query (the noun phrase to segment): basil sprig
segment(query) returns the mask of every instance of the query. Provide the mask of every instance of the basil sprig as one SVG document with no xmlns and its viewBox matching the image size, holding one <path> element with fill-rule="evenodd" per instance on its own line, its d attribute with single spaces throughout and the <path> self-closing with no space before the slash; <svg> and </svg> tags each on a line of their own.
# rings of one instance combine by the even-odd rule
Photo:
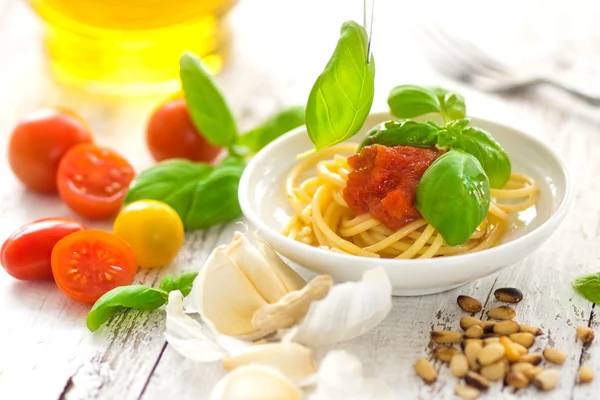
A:
<svg viewBox="0 0 600 400">
<path fill-rule="evenodd" d="M 185 297 L 191 292 L 193 282 L 198 273 L 196 272 L 189 272 L 181 274 L 176 280 L 172 275 L 168 275 L 163 278 L 160 283 L 159 288 L 154 288 L 143 285 L 134 285 L 117 287 L 106 293 L 98 299 L 89 312 L 86 319 L 86 324 L 89 330 L 93 332 L 115 315 L 125 310 L 131 309 L 144 310 L 151 310 L 156 309 L 167 303 L 169 291 L 180 290 Z"/>
<path fill-rule="evenodd" d="M 378 125 L 371 130 L 359 145 L 359 151 L 365 146 L 376 144 L 387 146 L 396 146 L 401 145 L 417 147 L 434 147 L 438 141 L 438 133 L 441 128 L 432 122 L 422 122 L 406 119 L 399 121 L 390 121 L 384 122 Z"/>
<path fill-rule="evenodd" d="M 582 296 L 589 301 L 596 304 L 600 304 L 600 273 L 593 273 L 580 276 L 576 278 L 572 281 L 572 285 L 576 292 Z"/>
<path fill-rule="evenodd" d="M 388 97 L 388 104 L 393 115 L 399 118 L 412 118 L 432 113 L 437 113 L 446 121 L 465 118 L 466 114 L 466 107 L 464 99 L 460 94 L 438 87 L 424 87 L 412 85 L 401 85 L 392 89 Z"/>
<path fill-rule="evenodd" d="M 167 160 L 143 171 L 132 181 L 124 201 L 125 205 L 139 200 L 148 199 L 159 200 L 171 206 L 181 218 L 185 229 L 204 229 L 221 222 L 232 220 L 242 215 L 238 201 L 237 192 L 239 183 L 245 164 L 241 157 L 229 156 L 216 166 L 179 159 Z"/>
<path fill-rule="evenodd" d="M 360 130 L 369 114 L 373 100 L 374 92 L 375 63 L 373 57 L 366 63 L 368 39 L 365 29 L 354 21 L 348 21 L 343 23 L 338 43 L 331 57 L 324 70 L 317 79 L 310 93 L 306 107 L 306 121 L 307 131 L 317 151 L 344 141 L 354 135 Z"/>
<path fill-rule="evenodd" d="M 450 150 L 435 160 L 422 177 L 417 188 L 415 205 L 421 214 L 442 236 L 447 244 L 451 246 L 458 245 L 465 243 L 478 226 L 486 217 L 490 202 L 490 188 L 488 179 L 480 163 L 474 156 L 459 150 Z"/>
</svg>

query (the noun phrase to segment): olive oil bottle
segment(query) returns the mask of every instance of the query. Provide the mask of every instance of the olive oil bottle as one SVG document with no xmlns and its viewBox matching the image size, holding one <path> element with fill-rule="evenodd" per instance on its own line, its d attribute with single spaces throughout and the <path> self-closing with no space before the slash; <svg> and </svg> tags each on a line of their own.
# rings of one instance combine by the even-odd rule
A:
<svg viewBox="0 0 600 400">
<path fill-rule="evenodd" d="M 179 56 L 188 49 L 201 56 L 206 64 L 216 73 L 221 69 L 226 58 L 230 36 L 224 17 L 237 0 L 29 0 L 30 4 L 43 19 L 45 31 L 45 44 L 51 70 L 59 81 L 82 87 L 88 91 L 124 95 L 135 95 L 171 91 L 178 87 Z"/>
</svg>

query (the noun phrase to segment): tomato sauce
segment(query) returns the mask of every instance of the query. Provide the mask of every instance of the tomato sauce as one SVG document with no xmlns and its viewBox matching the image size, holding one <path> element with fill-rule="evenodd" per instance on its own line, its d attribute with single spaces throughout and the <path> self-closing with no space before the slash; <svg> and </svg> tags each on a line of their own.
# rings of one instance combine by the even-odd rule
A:
<svg viewBox="0 0 600 400">
<path fill-rule="evenodd" d="M 343 193 L 344 198 L 349 207 L 359 214 L 368 213 L 389 228 L 395 230 L 422 217 L 414 205 L 418 183 L 426 170 L 441 153 L 437 150 L 404 146 L 389 147 L 380 145 L 372 145 L 362 148 L 360 152 L 349 157 L 348 162 L 353 171 L 348 175 L 347 185 Z"/>
</svg>

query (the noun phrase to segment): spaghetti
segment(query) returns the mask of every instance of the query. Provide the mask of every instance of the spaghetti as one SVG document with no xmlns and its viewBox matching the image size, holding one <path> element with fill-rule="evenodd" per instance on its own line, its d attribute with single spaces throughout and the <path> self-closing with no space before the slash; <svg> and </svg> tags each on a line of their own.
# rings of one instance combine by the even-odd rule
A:
<svg viewBox="0 0 600 400">
<path fill-rule="evenodd" d="M 293 239 L 312 246 L 317 246 L 333 251 L 362 256 L 407 259 L 454 255 L 483 250 L 492 247 L 497 244 L 508 224 L 509 214 L 525 210 L 536 204 L 539 187 L 533 179 L 523 174 L 512 173 L 506 185 L 501 189 L 490 189 L 491 201 L 487 216 L 474 232 L 466 243 L 458 246 L 448 246 L 438 232 L 423 218 L 413 221 L 394 231 L 390 229 L 367 213 L 358 215 L 346 204 L 343 194 L 350 168 L 346 157 L 338 153 L 356 153 L 357 144 L 342 144 L 319 152 L 303 160 L 291 170 L 286 180 L 286 192 L 295 214 L 281 232 Z M 317 174 L 303 179 L 308 174 L 315 169 Z"/>
</svg>

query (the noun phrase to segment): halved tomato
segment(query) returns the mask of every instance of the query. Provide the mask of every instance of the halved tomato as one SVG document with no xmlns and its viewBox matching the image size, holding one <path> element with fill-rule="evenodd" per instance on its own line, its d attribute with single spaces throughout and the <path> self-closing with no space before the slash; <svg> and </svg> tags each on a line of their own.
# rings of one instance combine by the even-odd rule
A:
<svg viewBox="0 0 600 400">
<path fill-rule="evenodd" d="M 122 157 L 112 150 L 91 144 L 82 144 L 74 147 L 65 154 L 59 165 L 57 176 L 57 185 L 61 199 L 78 214 L 89 219 L 103 219 L 115 215 L 120 209 L 129 186 L 135 174 L 132 166 Z"/>
<path fill-rule="evenodd" d="M 97 230 L 84 230 L 69 235 L 60 240 L 53 248 L 51 260 L 52 270 L 55 281 L 60 289 L 72 299 L 86 303 L 92 304 L 107 292 L 119 286 L 125 286 L 132 283 L 137 270 L 137 262 L 135 254 L 129 245 L 122 239 L 108 232 Z"/>
</svg>

